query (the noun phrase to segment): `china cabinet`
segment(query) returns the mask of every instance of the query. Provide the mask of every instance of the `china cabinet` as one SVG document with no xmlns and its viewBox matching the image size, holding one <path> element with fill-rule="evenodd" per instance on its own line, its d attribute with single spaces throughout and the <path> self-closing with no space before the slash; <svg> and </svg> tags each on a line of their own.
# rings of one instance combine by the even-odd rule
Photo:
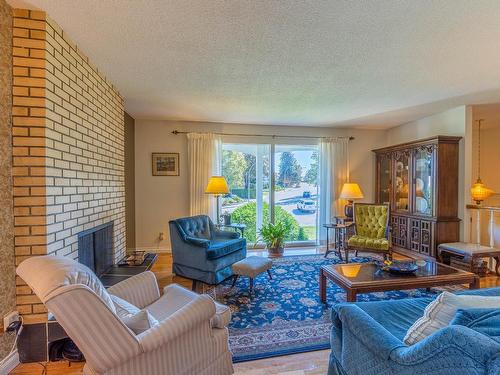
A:
<svg viewBox="0 0 500 375">
<path fill-rule="evenodd" d="M 391 207 L 391 229 L 392 243 L 394 247 L 411 251 L 424 255 L 435 257 L 437 246 L 441 243 L 459 241 L 458 194 L 459 152 L 459 145 L 460 137 L 442 136 L 435 137 L 373 150 L 376 155 L 376 203 L 389 203 Z"/>
</svg>

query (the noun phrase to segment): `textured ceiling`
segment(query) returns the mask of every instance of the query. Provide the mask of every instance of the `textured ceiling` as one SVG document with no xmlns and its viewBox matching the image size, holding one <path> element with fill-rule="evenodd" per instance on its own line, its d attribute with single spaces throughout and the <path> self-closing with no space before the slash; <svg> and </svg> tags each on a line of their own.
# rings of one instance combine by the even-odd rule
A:
<svg viewBox="0 0 500 375">
<path fill-rule="evenodd" d="M 458 105 L 500 101 L 500 1 L 496 0 L 369 0 L 346 1 L 200 0 L 106 0 L 10 0 L 10 4 L 46 10 L 100 69 L 115 84 L 126 99 L 126 110 L 135 118 L 190 120 L 237 123 L 342 126 L 389 127 Z"/>
</svg>

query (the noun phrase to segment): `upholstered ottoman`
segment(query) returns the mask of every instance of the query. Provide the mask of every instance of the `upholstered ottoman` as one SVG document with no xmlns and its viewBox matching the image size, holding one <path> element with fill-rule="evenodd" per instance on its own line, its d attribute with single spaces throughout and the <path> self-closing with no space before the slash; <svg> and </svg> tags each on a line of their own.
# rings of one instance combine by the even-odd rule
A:
<svg viewBox="0 0 500 375">
<path fill-rule="evenodd" d="M 272 266 L 272 261 L 267 258 L 256 256 L 251 256 L 237 262 L 232 265 L 232 269 L 234 276 L 232 287 L 234 287 L 239 276 L 245 276 L 250 278 L 250 283 L 249 290 L 252 294 L 254 283 L 254 279 L 260 274 L 267 271 L 269 278 L 272 279 L 270 269 Z"/>
<path fill-rule="evenodd" d="M 459 257 L 463 259 L 463 261 L 469 264 L 471 272 L 479 273 L 481 277 L 484 276 L 482 270 L 477 266 L 478 262 L 482 262 L 482 258 L 488 257 L 495 259 L 495 271 L 498 277 L 500 275 L 499 271 L 500 263 L 500 249 L 494 248 L 472 243 L 458 242 L 453 243 L 443 243 L 438 246 L 438 257 L 443 263 L 450 264 L 450 255 Z"/>
</svg>

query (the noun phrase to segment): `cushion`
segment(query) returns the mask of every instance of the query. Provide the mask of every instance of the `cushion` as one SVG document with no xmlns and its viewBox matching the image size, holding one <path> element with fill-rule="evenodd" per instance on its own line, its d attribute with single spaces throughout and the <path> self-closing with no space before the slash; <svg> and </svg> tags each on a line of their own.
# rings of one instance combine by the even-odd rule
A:
<svg viewBox="0 0 500 375">
<path fill-rule="evenodd" d="M 155 302 L 147 307 L 147 309 L 157 320 L 162 321 L 166 319 L 171 315 L 198 297 L 200 295 L 175 284 L 165 286 L 163 296 Z M 231 319 L 231 312 L 229 307 L 214 301 L 216 309 L 216 313 L 211 320 L 212 326 L 218 328 L 226 328 Z"/>
<path fill-rule="evenodd" d="M 455 315 L 449 325 L 458 325 L 469 326 L 473 324 L 477 321 L 479 321 L 485 318 L 492 316 L 500 315 L 500 309 L 494 308 L 474 308 L 470 309 L 458 309 Z M 500 324 L 498 328 L 500 329 Z"/>
<path fill-rule="evenodd" d="M 273 263 L 270 259 L 263 257 L 255 256 L 251 256 L 233 264 L 232 269 L 233 273 L 238 275 L 247 276 L 251 278 L 254 278 L 261 273 L 271 268 Z"/>
<path fill-rule="evenodd" d="M 447 251 L 451 252 L 455 254 L 466 255 L 471 255 L 483 253 L 491 253 L 496 252 L 500 253 L 500 249 L 496 249 L 491 247 L 484 246 L 479 244 L 462 242 L 455 242 L 453 243 L 444 243 L 439 245 L 438 248 L 441 251 L 447 252 Z"/>
<path fill-rule="evenodd" d="M 455 325 L 460 325 L 468 327 L 491 338 L 500 343 L 500 308 L 478 308 L 476 309 L 459 309 L 450 324 Z"/>
<path fill-rule="evenodd" d="M 199 216 L 188 217 L 176 219 L 175 222 L 181 234 L 185 237 L 185 236 L 201 238 L 206 239 L 211 239 L 210 220 L 208 216 L 204 215 L 197 215 Z"/>
<path fill-rule="evenodd" d="M 158 320 L 153 317 L 147 310 L 143 309 L 134 314 L 126 315 L 120 318 L 125 325 L 130 329 L 137 335 L 159 324 Z"/>
<path fill-rule="evenodd" d="M 68 257 L 46 255 L 48 256 L 34 256 L 23 261 L 18 267 L 16 272 L 30 287 L 44 304 L 52 293 L 56 293 L 57 289 L 68 285 L 77 284 L 81 284 L 88 287 L 110 308 L 113 313 L 116 313 L 114 304 L 105 288 L 94 272 L 84 265 Z"/>
<path fill-rule="evenodd" d="M 392 334 L 400 340 L 403 340 L 409 328 L 414 324 L 416 320 L 422 317 L 424 311 L 427 306 L 434 298 L 406 298 L 404 299 L 363 302 L 356 302 L 355 304 L 363 310 Z"/>
<path fill-rule="evenodd" d="M 500 287 L 493 287 L 491 288 L 471 289 L 466 289 L 462 291 L 454 293 L 457 295 L 470 295 L 491 296 L 500 296 Z"/>
<path fill-rule="evenodd" d="M 245 239 L 240 238 L 234 239 L 216 238 L 211 241 L 207 250 L 206 249 L 207 259 L 211 260 L 219 258 L 225 256 L 241 249 L 245 246 Z"/>
<path fill-rule="evenodd" d="M 388 239 L 384 238 L 371 238 L 360 235 L 354 235 L 349 238 L 348 242 L 348 246 L 362 248 L 378 250 L 389 250 L 389 243 Z"/>
<path fill-rule="evenodd" d="M 410 328 L 405 336 L 404 341 L 407 345 L 412 345 L 418 342 L 442 328 L 448 326 L 453 319 L 458 309 L 465 309 L 481 307 L 484 308 L 500 308 L 500 297 L 488 297 L 468 295 L 457 295 L 447 292 L 443 292 L 432 302 L 427 306 L 422 317 L 415 322 Z"/>
<path fill-rule="evenodd" d="M 384 205 L 364 204 L 354 204 L 354 220 L 356 224 L 356 233 L 359 235 L 370 238 L 381 238 L 385 237 L 387 229 L 388 206 Z"/>
<path fill-rule="evenodd" d="M 240 233 L 233 231 L 232 231 L 212 230 L 212 235 L 213 239 L 219 239 L 217 238 L 224 239 L 237 239 L 241 237 Z"/>
<path fill-rule="evenodd" d="M 116 314 L 121 318 L 125 316 L 132 315 L 137 313 L 141 310 L 140 309 L 134 305 L 123 299 L 114 295 L 110 295 L 116 309 Z"/>
</svg>

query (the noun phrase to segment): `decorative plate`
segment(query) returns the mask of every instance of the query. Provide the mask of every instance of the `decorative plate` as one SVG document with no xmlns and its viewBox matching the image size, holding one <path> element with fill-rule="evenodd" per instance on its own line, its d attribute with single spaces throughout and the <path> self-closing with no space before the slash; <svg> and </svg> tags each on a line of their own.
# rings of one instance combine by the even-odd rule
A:
<svg viewBox="0 0 500 375">
<path fill-rule="evenodd" d="M 388 272 L 398 274 L 412 274 L 418 270 L 418 266 L 415 264 L 411 263 L 408 263 L 404 264 L 393 264 L 387 267 Z"/>
<path fill-rule="evenodd" d="M 390 273 L 397 274 L 412 274 L 417 271 L 419 267 L 414 263 L 412 262 L 394 262 L 389 264 L 387 263 L 381 263 L 380 265 L 382 270 Z"/>
<path fill-rule="evenodd" d="M 423 213 L 427 212 L 428 207 L 428 203 L 426 199 L 422 197 L 416 197 L 416 208 L 418 212 L 422 212 Z"/>
</svg>

